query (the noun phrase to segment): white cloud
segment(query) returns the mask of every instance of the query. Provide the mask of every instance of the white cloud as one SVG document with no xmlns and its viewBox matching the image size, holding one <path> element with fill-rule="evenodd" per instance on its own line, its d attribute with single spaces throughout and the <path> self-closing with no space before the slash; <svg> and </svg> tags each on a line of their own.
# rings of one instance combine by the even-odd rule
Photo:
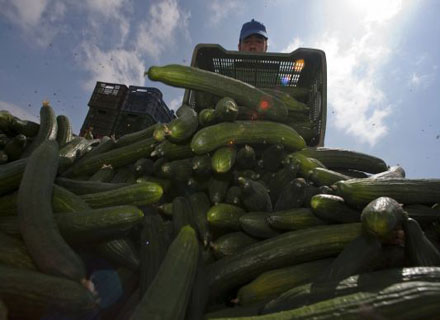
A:
<svg viewBox="0 0 440 320">
<path fill-rule="evenodd" d="M 149 11 L 148 16 L 144 22 L 139 27 L 137 32 L 136 49 L 141 53 L 146 53 L 154 58 L 158 59 L 161 53 L 163 52 L 175 42 L 176 34 L 178 30 L 187 35 L 188 21 L 190 17 L 190 13 L 183 10 L 179 7 L 177 0 L 162 0 L 151 5 Z"/>
<path fill-rule="evenodd" d="M 209 22 L 216 25 L 232 13 L 237 13 L 237 11 L 241 11 L 244 7 L 243 6 L 243 2 L 236 0 L 212 0 L 208 2 L 208 10 L 210 11 L 209 18 Z"/>
<path fill-rule="evenodd" d="M 303 41 L 298 37 L 295 37 L 292 42 L 288 44 L 289 45 L 285 48 L 281 50 L 281 52 L 286 53 L 290 53 L 295 50 L 304 45 Z"/>
<path fill-rule="evenodd" d="M 410 77 L 409 80 L 409 84 L 410 88 L 420 88 L 425 89 L 429 87 L 432 83 L 435 77 L 435 68 L 433 68 L 433 72 L 427 73 L 422 74 L 417 72 L 413 72 Z"/>
<path fill-rule="evenodd" d="M 86 42 L 81 45 L 82 54 L 79 58 L 84 68 L 89 71 L 91 75 L 88 81 L 84 82 L 84 89 L 89 91 L 94 89 L 96 81 L 110 82 L 141 86 L 144 82 L 143 72 L 145 68 L 140 58 L 135 52 L 121 49 L 115 49 L 104 51 L 95 45 Z"/>
<path fill-rule="evenodd" d="M 126 0 L 86 0 L 85 3 L 87 5 L 88 9 L 95 13 L 96 13 L 103 16 L 107 18 L 118 17 L 120 16 L 121 9 L 129 4 L 130 3 Z"/>
<path fill-rule="evenodd" d="M 182 97 L 178 98 L 175 98 L 168 102 L 167 105 L 170 110 L 174 110 L 176 111 L 182 104 Z"/>
<path fill-rule="evenodd" d="M 23 120 L 29 120 L 38 123 L 40 122 L 39 118 L 29 112 L 25 109 L 14 104 L 8 102 L 2 101 L 0 101 L 0 110 L 6 110 L 10 112 L 13 115 Z"/>
<path fill-rule="evenodd" d="M 0 14 L 10 21 L 13 24 L 18 26 L 24 32 L 24 36 L 33 43 L 43 46 L 47 46 L 62 29 L 63 27 L 58 23 L 64 16 L 66 10 L 64 4 L 50 0 L 16 0 L 12 1 L 4 0 L 0 0 L 0 5 L 1 9 Z"/>
</svg>

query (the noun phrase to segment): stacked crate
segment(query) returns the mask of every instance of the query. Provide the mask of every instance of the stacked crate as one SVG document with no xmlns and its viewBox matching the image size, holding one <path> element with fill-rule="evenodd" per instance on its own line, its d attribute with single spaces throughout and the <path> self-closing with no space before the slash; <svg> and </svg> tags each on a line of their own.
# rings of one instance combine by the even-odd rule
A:
<svg viewBox="0 0 440 320">
<path fill-rule="evenodd" d="M 127 86 L 120 84 L 97 82 L 95 88 L 88 104 L 89 110 L 81 129 L 80 135 L 83 136 L 89 131 L 93 132 L 94 137 L 99 138 L 113 134 L 114 126 L 119 114 L 128 90 Z"/>
<path fill-rule="evenodd" d="M 164 123 L 168 122 L 174 118 L 174 113 L 170 111 L 163 100 L 161 91 L 155 88 L 134 86 L 129 86 L 127 95 L 126 96 L 114 128 L 114 133 L 117 138 L 125 134 L 141 130 L 155 123 Z"/>
</svg>

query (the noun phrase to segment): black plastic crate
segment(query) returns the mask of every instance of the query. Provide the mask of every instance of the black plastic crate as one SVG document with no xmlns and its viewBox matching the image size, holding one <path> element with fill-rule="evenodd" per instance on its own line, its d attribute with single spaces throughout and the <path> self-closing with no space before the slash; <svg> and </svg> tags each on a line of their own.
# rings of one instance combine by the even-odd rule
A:
<svg viewBox="0 0 440 320">
<path fill-rule="evenodd" d="M 80 134 L 82 137 L 90 128 L 95 138 L 100 138 L 104 136 L 109 136 L 113 133 L 114 127 L 118 117 L 119 111 L 102 108 L 94 108 L 92 106 L 89 110 L 81 129 Z"/>
<path fill-rule="evenodd" d="M 199 44 L 194 48 L 191 66 L 217 73 L 240 80 L 262 89 L 267 88 L 281 90 L 287 93 L 294 88 L 302 88 L 308 92 L 303 102 L 307 103 L 310 109 L 308 119 L 313 129 L 312 137 L 306 141 L 309 146 L 324 146 L 327 111 L 327 88 L 326 81 L 327 77 L 325 53 L 321 50 L 305 48 L 300 48 L 290 53 L 256 53 L 233 51 L 228 51 L 217 44 Z M 197 110 L 213 105 L 218 97 L 193 90 L 185 90 L 183 103 L 192 106 Z"/>
<path fill-rule="evenodd" d="M 173 113 L 169 109 L 165 103 L 162 98 L 162 94 L 160 90 L 156 88 L 148 87 L 130 86 L 122 107 L 122 111 L 125 112 L 136 113 L 140 115 L 147 114 L 151 116 L 156 122 L 165 123 L 170 121 L 173 117 Z"/>
<path fill-rule="evenodd" d="M 115 110 L 120 110 L 128 91 L 127 85 L 101 82 L 97 82 L 95 88 L 88 104 L 92 108 L 101 108 Z"/>
</svg>

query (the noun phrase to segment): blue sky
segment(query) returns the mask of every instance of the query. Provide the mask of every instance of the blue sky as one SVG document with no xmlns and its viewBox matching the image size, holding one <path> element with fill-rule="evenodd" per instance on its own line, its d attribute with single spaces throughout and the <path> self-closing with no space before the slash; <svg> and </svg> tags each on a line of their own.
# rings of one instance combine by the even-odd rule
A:
<svg viewBox="0 0 440 320">
<path fill-rule="evenodd" d="M 328 114 L 325 146 L 344 148 L 379 156 L 390 165 L 402 165 L 409 178 L 440 178 L 440 78 L 439 74 L 440 54 L 440 1 L 432 0 L 313 0 L 305 1 L 283 0 L 222 0 L 153 0 L 0 0 L 0 109 L 7 109 L 20 117 L 37 121 L 42 99 L 49 99 L 57 114 L 68 115 L 77 134 L 88 111 L 87 104 L 96 81 L 123 83 L 127 85 L 155 86 L 163 92 L 165 101 L 170 108 L 177 108 L 182 99 L 183 90 L 165 86 L 144 78 L 143 73 L 149 66 L 176 63 L 189 64 L 194 46 L 199 43 L 218 43 L 230 50 L 236 50 L 241 25 L 252 18 L 264 22 L 269 34 L 269 52 L 290 52 L 299 47 L 319 48 L 326 52 L 328 71 Z"/>
</svg>

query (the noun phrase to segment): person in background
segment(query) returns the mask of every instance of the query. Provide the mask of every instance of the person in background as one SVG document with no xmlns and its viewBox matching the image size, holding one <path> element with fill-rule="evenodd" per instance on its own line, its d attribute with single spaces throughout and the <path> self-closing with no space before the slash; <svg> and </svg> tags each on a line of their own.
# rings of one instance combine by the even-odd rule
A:
<svg viewBox="0 0 440 320">
<path fill-rule="evenodd" d="M 267 52 L 267 42 L 268 38 L 265 26 L 261 23 L 253 19 L 251 21 L 244 23 L 241 30 L 240 35 L 238 46 L 238 51 L 249 52 Z"/>
</svg>

